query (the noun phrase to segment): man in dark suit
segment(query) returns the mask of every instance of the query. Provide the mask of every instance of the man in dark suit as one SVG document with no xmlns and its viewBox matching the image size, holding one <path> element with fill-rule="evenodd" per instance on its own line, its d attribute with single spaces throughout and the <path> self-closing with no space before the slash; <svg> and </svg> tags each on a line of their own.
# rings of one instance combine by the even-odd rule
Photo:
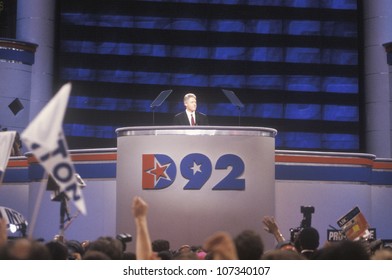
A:
<svg viewBox="0 0 392 280">
<path fill-rule="evenodd" d="M 177 114 L 174 118 L 173 123 L 173 125 L 189 125 L 193 126 L 200 125 L 209 125 L 208 118 L 205 114 L 196 111 L 197 105 L 196 95 L 192 93 L 187 93 L 184 97 L 184 101 L 185 111 Z"/>
</svg>

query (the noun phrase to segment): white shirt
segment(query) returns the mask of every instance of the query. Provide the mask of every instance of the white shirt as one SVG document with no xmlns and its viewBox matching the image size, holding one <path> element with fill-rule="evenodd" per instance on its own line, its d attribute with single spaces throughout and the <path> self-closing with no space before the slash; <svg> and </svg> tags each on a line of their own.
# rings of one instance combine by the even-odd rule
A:
<svg viewBox="0 0 392 280">
<path fill-rule="evenodd" d="M 192 124 L 191 119 L 192 114 L 194 119 L 195 124 L 197 123 L 196 119 L 196 115 L 195 112 L 190 112 L 187 110 L 186 109 L 186 113 L 188 117 L 189 122 L 190 126 Z"/>
</svg>

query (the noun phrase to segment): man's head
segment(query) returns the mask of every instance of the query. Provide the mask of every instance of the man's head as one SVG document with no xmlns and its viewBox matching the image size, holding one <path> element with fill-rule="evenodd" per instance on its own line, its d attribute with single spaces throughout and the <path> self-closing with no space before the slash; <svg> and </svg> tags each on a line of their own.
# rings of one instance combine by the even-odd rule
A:
<svg viewBox="0 0 392 280">
<path fill-rule="evenodd" d="M 192 93 L 187 93 L 184 97 L 184 105 L 189 112 L 193 112 L 196 111 L 197 106 L 196 95 Z"/>
<path fill-rule="evenodd" d="M 264 252 L 264 244 L 262 240 L 260 235 L 256 232 L 252 230 L 245 230 L 238 234 L 234 240 L 238 255 L 239 260 L 259 260 Z"/>
<path fill-rule="evenodd" d="M 319 244 L 319 235 L 318 230 L 312 227 L 307 227 L 309 228 L 303 228 L 300 232 L 298 236 L 298 243 L 300 251 L 303 250 L 315 250 L 318 248 Z"/>
</svg>

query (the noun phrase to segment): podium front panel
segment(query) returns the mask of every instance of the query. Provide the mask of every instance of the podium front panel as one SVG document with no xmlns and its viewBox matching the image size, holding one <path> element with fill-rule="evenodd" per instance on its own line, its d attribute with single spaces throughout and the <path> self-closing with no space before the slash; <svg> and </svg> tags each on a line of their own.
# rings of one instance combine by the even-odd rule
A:
<svg viewBox="0 0 392 280">
<path fill-rule="evenodd" d="M 131 211 L 132 197 L 141 196 L 149 204 L 148 221 L 152 241 L 159 238 L 169 240 L 173 250 L 184 244 L 193 245 L 201 245 L 207 237 L 217 231 L 227 231 L 234 237 L 244 230 L 255 230 L 261 235 L 266 246 L 273 245 L 273 239 L 263 230 L 262 216 L 275 214 L 274 198 L 275 174 L 275 140 L 276 130 L 268 128 L 240 127 L 181 127 L 135 127 L 121 128 L 116 131 L 118 136 L 116 215 L 116 233 L 128 233 L 135 234 L 135 227 Z"/>
</svg>

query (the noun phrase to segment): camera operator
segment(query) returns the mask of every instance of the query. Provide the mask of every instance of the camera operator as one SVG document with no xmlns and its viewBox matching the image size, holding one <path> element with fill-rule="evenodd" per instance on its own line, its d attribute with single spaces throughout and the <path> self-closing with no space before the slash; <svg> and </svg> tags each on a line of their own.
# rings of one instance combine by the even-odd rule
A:
<svg viewBox="0 0 392 280">
<path fill-rule="evenodd" d="M 300 227 L 294 229 L 290 229 L 290 239 L 294 244 L 297 251 L 307 259 L 312 259 L 319 246 L 319 234 L 317 230 L 311 226 L 311 217 L 315 210 L 313 206 L 301 206 L 301 213 L 303 214 L 303 218 L 301 222 Z"/>
<path fill-rule="evenodd" d="M 318 230 L 312 227 L 307 227 L 302 229 L 301 229 L 299 233 L 295 242 L 295 246 L 298 252 L 300 252 L 304 257 L 308 259 L 312 259 L 314 254 L 315 254 L 318 249 L 319 245 L 319 235 Z"/>
</svg>

